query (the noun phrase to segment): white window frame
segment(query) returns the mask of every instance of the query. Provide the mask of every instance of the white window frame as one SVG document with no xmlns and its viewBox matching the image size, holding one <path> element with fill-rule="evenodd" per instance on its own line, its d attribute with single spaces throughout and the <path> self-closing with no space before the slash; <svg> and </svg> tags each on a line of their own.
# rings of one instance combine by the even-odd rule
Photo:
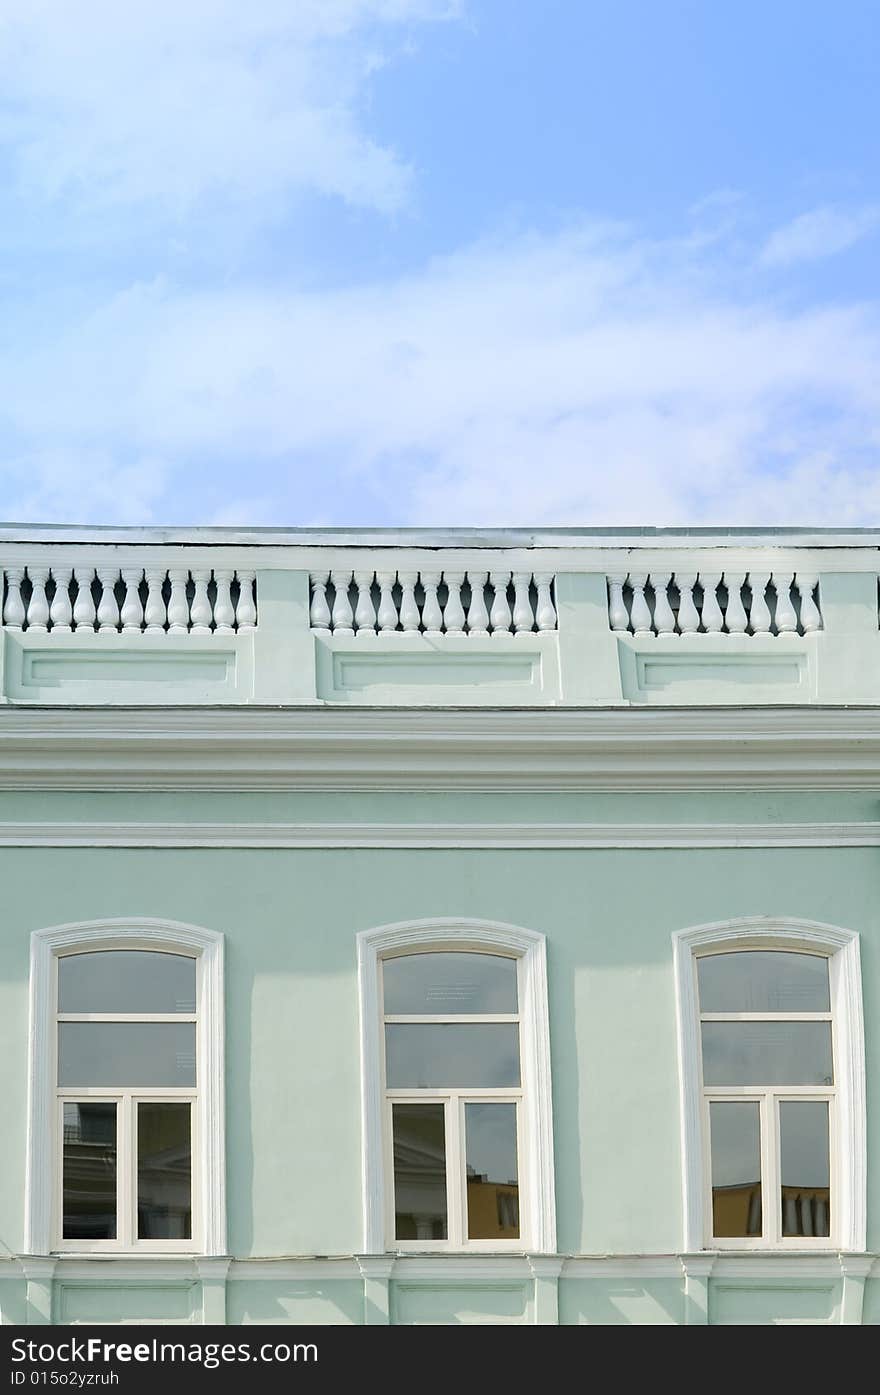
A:
<svg viewBox="0 0 880 1395">
<path fill-rule="evenodd" d="M 30 1030 L 25 1238 L 25 1252 L 36 1256 L 57 1253 L 162 1255 L 176 1253 L 219 1255 L 226 1254 L 224 1079 L 223 934 L 170 920 L 126 918 L 74 923 L 38 930 L 31 934 L 30 991 Z M 115 949 L 165 951 L 196 959 L 197 1007 L 196 1049 L 198 1066 L 197 1088 L 72 1089 L 60 1092 L 56 1089 L 57 959 L 64 954 Z M 116 1240 L 72 1242 L 62 1240 L 60 1218 L 62 1141 L 62 1093 L 70 1100 L 101 1099 L 192 1100 L 193 1198 L 193 1235 L 191 1240 L 136 1240 L 131 1217 L 124 1217 Z M 118 1123 L 122 1146 L 117 1161 L 118 1198 L 124 1196 L 123 1168 L 134 1166 L 125 1118 Z"/>
<path fill-rule="evenodd" d="M 545 937 L 537 932 L 502 923 L 467 919 L 431 919 L 380 926 L 357 935 L 361 1038 L 364 1254 L 419 1250 L 446 1252 L 513 1251 L 539 1254 L 556 1252 L 556 1229 L 549 1026 Z M 518 1170 L 520 1201 L 520 1237 L 515 1240 L 465 1240 L 461 1214 L 449 1216 L 449 1240 L 408 1242 L 394 1240 L 393 1170 L 390 1149 L 390 1103 L 386 1101 L 384 1066 L 384 1026 L 380 976 L 382 959 L 408 953 L 448 950 L 505 955 L 518 959 L 518 977 L 522 1089 L 464 1088 L 392 1092 L 399 1102 L 439 1102 L 448 1098 L 446 1121 L 450 1130 L 450 1110 L 463 1108 L 462 1100 L 517 1101 Z M 464 1192 L 452 1186 L 456 1207 L 463 1213 Z M 461 1124 L 457 1115 L 451 1127 Z M 447 1166 L 453 1165 L 447 1149 Z"/>
<path fill-rule="evenodd" d="M 782 1251 L 816 1249 L 862 1253 L 866 1247 L 866 1106 L 864 1036 L 859 937 L 856 932 L 820 923 L 785 917 L 753 917 L 703 925 L 675 932 L 672 937 L 676 995 L 681 1110 L 684 1252 L 721 1249 Z M 795 1087 L 703 1089 L 701 1039 L 696 959 L 708 953 L 750 949 L 799 951 L 828 957 L 833 1044 L 834 1088 Z M 831 1182 L 831 1234 L 827 1237 L 712 1238 L 711 1181 L 707 1123 L 708 1097 L 761 1101 L 762 1177 L 766 1197 L 778 1181 L 770 1154 L 768 1122 L 778 1139 L 778 1104 L 771 1099 L 829 1099 Z M 768 1200 L 771 1224 L 779 1208 L 775 1196 Z M 773 1120 L 767 1118 L 772 1104 Z"/>
</svg>

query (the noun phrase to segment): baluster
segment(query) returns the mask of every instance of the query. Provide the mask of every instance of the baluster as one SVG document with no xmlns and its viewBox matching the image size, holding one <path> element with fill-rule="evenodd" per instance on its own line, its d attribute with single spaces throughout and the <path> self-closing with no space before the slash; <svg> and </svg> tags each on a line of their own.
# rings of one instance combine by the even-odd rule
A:
<svg viewBox="0 0 880 1395">
<path fill-rule="evenodd" d="M 314 629 L 329 629 L 331 625 L 331 614 L 326 594 L 326 588 L 329 581 L 329 572 L 310 573 L 310 581 L 312 590 L 310 606 L 310 626 Z"/>
<path fill-rule="evenodd" d="M 806 574 L 798 573 L 795 578 L 795 584 L 800 600 L 800 612 L 801 628 L 804 633 L 814 632 L 821 628 L 821 614 L 813 595 L 818 585 L 818 576 L 814 574 Z"/>
<path fill-rule="evenodd" d="M 678 626 L 680 634 L 693 634 L 699 631 L 700 617 L 694 601 L 693 591 L 697 578 L 697 574 L 681 574 L 675 573 L 675 579 L 679 592 Z"/>
<path fill-rule="evenodd" d="M 211 574 L 210 568 L 199 567 L 191 572 L 194 584 L 194 591 L 191 607 L 191 633 L 205 635 L 211 633 L 212 611 L 207 589 Z"/>
<path fill-rule="evenodd" d="M 442 632 L 443 617 L 437 594 L 441 573 L 421 573 L 421 581 L 424 592 L 424 600 L 422 612 L 422 617 L 425 634 L 431 637 L 439 637 Z"/>
<path fill-rule="evenodd" d="M 514 598 L 513 613 L 513 629 L 516 634 L 531 633 L 534 627 L 534 621 L 530 596 L 530 586 L 531 578 L 529 573 L 513 573 Z"/>
<path fill-rule="evenodd" d="M 749 613 L 749 625 L 752 633 L 770 633 L 771 617 L 765 594 L 770 578 L 770 573 L 753 573 L 749 572 L 749 581 L 752 597 Z"/>
<path fill-rule="evenodd" d="M 180 634 L 188 632 L 190 615 L 186 591 L 189 572 L 187 568 L 170 568 L 168 574 L 170 580 L 171 590 L 167 610 L 169 634 Z"/>
<path fill-rule="evenodd" d="M 813 1235 L 812 1212 L 811 1198 L 808 1193 L 807 1195 L 801 1195 L 799 1199 L 800 1206 L 801 1228 L 801 1233 L 804 1237 Z"/>
<path fill-rule="evenodd" d="M 724 618 L 718 599 L 718 588 L 721 583 L 722 573 L 700 573 L 699 578 L 703 593 L 702 603 L 700 613 L 703 629 L 708 633 L 716 634 L 723 632 Z"/>
<path fill-rule="evenodd" d="M 139 590 L 142 573 L 141 569 L 122 569 L 122 578 L 125 585 L 125 591 L 121 611 L 122 629 L 124 633 L 141 633 L 143 618 L 143 608 L 140 597 Z"/>
<path fill-rule="evenodd" d="M 229 634 L 233 632 L 235 617 L 235 610 L 232 602 L 231 589 L 234 572 L 230 569 L 214 569 L 214 576 L 216 591 L 214 606 L 215 633 Z"/>
<path fill-rule="evenodd" d="M 468 634 L 484 636 L 487 632 L 489 623 L 489 615 L 485 602 L 485 587 L 487 579 L 487 572 L 469 572 L 467 574 L 471 591 L 470 602 L 467 613 Z"/>
<path fill-rule="evenodd" d="M 255 574 L 254 570 L 236 572 L 239 585 L 239 593 L 236 611 L 236 617 L 237 629 L 239 633 L 252 631 L 256 628 L 257 616 L 255 597 Z"/>
<path fill-rule="evenodd" d="M 777 633 L 796 633 L 798 628 L 797 615 L 791 597 L 791 590 L 794 579 L 792 573 L 777 573 L 773 572 L 772 578 L 776 594 L 775 627 Z"/>
<path fill-rule="evenodd" d="M 92 588 L 95 573 L 93 568 L 82 568 L 78 567 L 73 570 L 77 585 L 77 594 L 73 607 L 73 620 L 76 632 L 90 630 L 94 632 L 96 620 L 96 608 Z"/>
<path fill-rule="evenodd" d="M 553 574 L 535 574 L 534 579 L 537 593 L 535 617 L 535 622 L 539 631 L 554 631 L 557 626 L 557 617 L 552 592 Z"/>
<path fill-rule="evenodd" d="M 352 578 L 352 571 L 332 570 L 330 575 L 334 588 L 334 599 L 331 618 L 334 633 L 347 634 L 353 634 L 354 618 L 349 596 L 349 588 Z"/>
<path fill-rule="evenodd" d="M 654 607 L 654 628 L 658 634 L 673 634 L 675 630 L 675 617 L 669 602 L 668 589 L 671 578 L 671 573 L 651 573 L 650 580 L 654 593 L 655 600 Z"/>
<path fill-rule="evenodd" d="M 373 604 L 372 593 L 373 571 L 356 571 L 353 576 L 357 590 L 357 598 L 354 616 L 355 629 L 358 633 L 369 634 L 376 633 L 376 612 Z"/>
<path fill-rule="evenodd" d="M 3 612 L 3 621 L 6 627 L 12 630 L 21 630 L 25 620 L 25 609 L 21 593 L 21 587 L 24 576 L 24 567 L 8 567 L 6 571 L 7 592 Z"/>
<path fill-rule="evenodd" d="M 493 635 L 511 635 L 512 614 L 507 594 L 508 584 L 511 576 L 511 572 L 490 572 L 489 581 L 493 589 L 493 599 L 490 611 L 490 623 Z"/>
<path fill-rule="evenodd" d="M 631 616 L 634 634 L 638 636 L 644 636 L 652 634 L 652 623 L 650 611 L 644 592 L 647 581 L 647 575 L 630 575 L 629 581 L 632 592 Z"/>
<path fill-rule="evenodd" d="M 97 568 L 97 576 L 102 589 L 97 611 L 98 632 L 107 635 L 117 632 L 119 621 L 119 608 L 115 593 L 115 586 L 119 574 L 116 568 Z"/>
<path fill-rule="evenodd" d="M 623 595 L 623 591 L 627 578 L 625 574 L 616 574 L 608 577 L 609 597 L 609 620 L 612 630 L 618 632 L 630 630 L 630 618 Z"/>
<path fill-rule="evenodd" d="M 415 588 L 418 578 L 418 572 L 398 572 L 398 578 L 402 593 L 400 612 L 400 621 L 404 631 L 409 632 L 416 632 L 420 629 L 421 617 L 415 595 Z"/>
<path fill-rule="evenodd" d="M 166 575 L 165 568 L 147 567 L 144 572 L 147 585 L 147 596 L 145 610 L 146 633 L 165 633 L 166 607 L 162 592 Z"/>
<path fill-rule="evenodd" d="M 28 566 L 28 576 L 32 584 L 32 590 L 27 609 L 27 623 L 28 629 L 36 632 L 47 631 L 49 618 L 49 605 L 46 593 L 46 585 L 49 574 L 49 569 L 45 567 L 34 567 Z"/>
<path fill-rule="evenodd" d="M 73 569 L 69 565 L 57 569 L 53 568 L 52 573 L 55 583 L 55 592 L 50 608 L 50 620 L 53 633 L 71 633 L 73 613 L 70 597 L 70 586 L 73 575 Z"/>
<path fill-rule="evenodd" d="M 723 573 L 728 596 L 725 614 L 725 627 L 730 634 L 746 633 L 748 622 L 742 598 L 742 589 L 745 579 L 745 573 Z"/>
<path fill-rule="evenodd" d="M 382 572 L 375 574 L 380 590 L 380 594 L 377 615 L 378 628 L 381 633 L 391 633 L 396 631 L 398 623 L 398 614 L 393 594 L 393 589 L 396 578 L 396 572 Z"/>
<path fill-rule="evenodd" d="M 797 1198 L 789 1193 L 788 1195 L 783 1196 L 783 1234 L 794 1236 L 799 1234 L 797 1211 Z"/>
<path fill-rule="evenodd" d="M 463 634 L 465 617 L 461 599 L 461 589 L 464 578 L 464 573 L 454 574 L 445 571 L 443 575 L 447 589 L 447 597 L 443 616 L 446 635 Z"/>
</svg>

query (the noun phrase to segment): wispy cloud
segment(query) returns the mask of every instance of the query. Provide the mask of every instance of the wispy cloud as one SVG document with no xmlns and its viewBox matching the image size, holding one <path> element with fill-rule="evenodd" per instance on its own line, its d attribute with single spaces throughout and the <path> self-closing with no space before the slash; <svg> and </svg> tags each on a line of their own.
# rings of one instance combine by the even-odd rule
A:
<svg viewBox="0 0 880 1395">
<path fill-rule="evenodd" d="M 612 225 L 584 225 L 554 236 L 519 236 L 473 246 L 408 276 L 336 292 L 188 291 L 163 282 L 135 286 L 75 322 L 33 353 L 0 355 L 1 410 L 18 444 L 16 463 L 6 471 L 4 512 L 36 517 L 195 522 L 241 510 L 242 522 L 587 523 L 657 522 L 864 522 L 880 520 L 880 316 L 877 305 L 791 310 L 730 283 L 730 268 L 712 247 L 697 265 L 691 240 L 656 243 Z"/>
<path fill-rule="evenodd" d="M 774 231 L 766 242 L 760 253 L 760 261 L 764 266 L 778 268 L 798 263 L 812 261 L 839 254 L 880 229 L 880 204 L 856 209 L 845 209 L 828 206 L 806 212 Z"/>
<path fill-rule="evenodd" d="M 131 206 L 154 216 L 181 217 L 205 200 L 233 201 L 243 213 L 269 215 L 297 189 L 336 196 L 353 204 L 391 211 L 405 200 L 411 171 L 397 152 L 367 135 L 358 109 L 379 46 L 408 23 L 444 17 L 455 7 L 439 0 L 157 0 L 132 4 L 95 0 L 58 5 L 57 0 L 5 0 L 0 16 L 0 65 L 4 74 L 0 107 L 0 147 L 6 147 L 21 195 L 100 213 Z"/>
</svg>

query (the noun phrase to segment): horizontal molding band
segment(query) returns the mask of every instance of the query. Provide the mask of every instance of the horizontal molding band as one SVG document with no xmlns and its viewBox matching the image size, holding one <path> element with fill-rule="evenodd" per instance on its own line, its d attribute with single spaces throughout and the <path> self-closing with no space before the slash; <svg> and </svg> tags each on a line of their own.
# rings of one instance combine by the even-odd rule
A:
<svg viewBox="0 0 880 1395">
<path fill-rule="evenodd" d="M 773 824 L 544 823 L 528 824 L 468 823 L 250 823 L 136 823 L 78 822 L 0 822 L 0 847 L 322 849 L 477 849 L 562 850 L 767 848 L 880 847 L 880 822 Z"/>
<path fill-rule="evenodd" d="M 0 789 L 169 790 L 512 791 L 843 790 L 880 788 L 880 708 L 784 708 L 429 709 L 277 708 L 10 708 L 0 709 Z"/>
<path fill-rule="evenodd" d="M 880 1278 L 880 1258 L 875 1254 L 717 1254 L 559 1256 L 560 1279 L 682 1279 L 689 1271 L 716 1280 L 838 1280 L 845 1275 Z M 406 1283 L 450 1281 L 489 1285 L 501 1282 L 530 1282 L 534 1275 L 532 1258 L 526 1255 L 499 1256 L 423 1255 L 388 1256 L 390 1279 Z M 109 1284 L 129 1280 L 163 1283 L 197 1282 L 203 1277 L 199 1266 L 206 1263 L 190 1256 L 143 1258 L 128 1256 L 90 1258 L 64 1256 L 38 1262 L 52 1265 L 55 1282 L 95 1282 L 105 1276 Z M 325 1257 L 232 1259 L 226 1274 L 227 1281 L 318 1281 L 363 1279 L 363 1270 L 358 1256 Z M 0 1278 L 26 1274 L 29 1258 L 13 1256 L 0 1261 Z M 535 1268 L 547 1258 L 535 1256 Z"/>
</svg>

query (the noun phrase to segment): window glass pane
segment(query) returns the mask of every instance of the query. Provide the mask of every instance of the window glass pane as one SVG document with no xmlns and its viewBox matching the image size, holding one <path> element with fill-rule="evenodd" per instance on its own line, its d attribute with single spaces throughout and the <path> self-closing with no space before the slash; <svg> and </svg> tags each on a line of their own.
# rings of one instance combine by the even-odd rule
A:
<svg viewBox="0 0 880 1395">
<path fill-rule="evenodd" d="M 466 1161 L 467 1175 L 467 1217 L 468 1239 L 516 1239 L 519 1235 L 519 1203 L 517 1157 L 516 1104 L 475 1102 L 465 1104 Z"/>
<path fill-rule="evenodd" d="M 751 1102 L 713 1102 L 709 1104 L 710 1122 L 713 1235 L 717 1237 L 739 1237 L 760 1236 L 762 1232 L 759 1104 Z"/>
<path fill-rule="evenodd" d="M 711 1022 L 702 1024 L 703 1077 L 705 1085 L 829 1085 L 833 1083 L 831 1022 L 760 1022 Z"/>
<path fill-rule="evenodd" d="M 64 1240 L 116 1239 L 117 1134 L 117 1106 L 115 1102 L 96 1101 L 80 1103 L 65 1102 L 63 1106 L 62 1172 L 62 1232 Z"/>
<path fill-rule="evenodd" d="M 137 1106 L 137 1163 L 138 1169 L 137 1232 L 140 1239 L 189 1239 L 192 1233 L 191 1212 L 191 1105 L 187 1102 L 139 1102 Z"/>
<path fill-rule="evenodd" d="M 786 1236 L 830 1236 L 830 1176 L 828 1103 L 820 1101 L 782 1101 L 780 1105 L 780 1146 L 782 1233 Z"/>
<path fill-rule="evenodd" d="M 517 1013 L 517 960 L 508 957 L 466 952 L 435 952 L 416 954 L 387 959 L 383 963 L 385 1014 L 429 1014 L 436 1015 Z"/>
<path fill-rule="evenodd" d="M 809 1012 L 830 1010 L 828 959 L 821 956 L 784 951 L 743 951 L 699 957 L 697 961 L 701 1012 Z"/>
<path fill-rule="evenodd" d="M 514 1087 L 520 1084 L 518 1025 L 512 1024 L 387 1024 L 386 1029 L 386 1075 L 388 1088 L 418 1088 L 444 1086 L 477 1087 Z"/>
<path fill-rule="evenodd" d="M 398 1104 L 392 1105 L 395 1214 L 395 1235 L 398 1240 L 438 1240 L 447 1238 L 447 1202 L 444 1104 Z"/>
<path fill-rule="evenodd" d="M 58 1086 L 168 1086 L 183 1087 L 195 1085 L 195 1023 L 63 1023 L 58 1024 Z"/>
<path fill-rule="evenodd" d="M 59 1011 L 63 1013 L 195 1013 L 196 960 L 191 957 L 163 952 L 127 951 L 104 951 L 61 956 L 58 961 Z"/>
</svg>

